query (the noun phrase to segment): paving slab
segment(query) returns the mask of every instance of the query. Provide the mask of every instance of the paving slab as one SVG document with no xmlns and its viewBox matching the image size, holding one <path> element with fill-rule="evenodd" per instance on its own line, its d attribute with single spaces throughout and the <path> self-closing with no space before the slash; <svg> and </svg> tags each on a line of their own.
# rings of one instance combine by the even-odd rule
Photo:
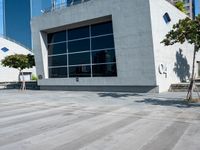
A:
<svg viewBox="0 0 200 150">
<path fill-rule="evenodd" d="M 200 103 L 188 103 L 184 100 L 187 93 L 165 93 L 157 94 L 153 93 L 149 94 L 135 93 L 103 92 L 54 91 L 32 91 L 4 90 L 0 90 L 0 150 L 200 150 L 200 145 L 199 141 L 200 137 Z"/>
</svg>

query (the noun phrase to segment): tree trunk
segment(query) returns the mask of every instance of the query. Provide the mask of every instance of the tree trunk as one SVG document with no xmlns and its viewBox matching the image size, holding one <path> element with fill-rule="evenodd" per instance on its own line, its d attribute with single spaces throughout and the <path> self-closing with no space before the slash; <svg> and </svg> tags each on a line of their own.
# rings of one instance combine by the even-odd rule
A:
<svg viewBox="0 0 200 150">
<path fill-rule="evenodd" d="M 19 70 L 19 82 L 21 82 L 20 90 L 24 91 L 25 90 L 26 90 L 25 80 L 24 75 L 22 71 L 23 70 Z M 20 75 L 22 75 L 22 79 L 21 81 Z"/>
<path fill-rule="evenodd" d="M 21 70 L 19 70 L 18 81 L 19 82 L 21 82 L 20 76 L 21 74 Z"/>
<path fill-rule="evenodd" d="M 189 101 L 193 100 L 192 99 L 193 94 L 194 80 L 194 76 L 195 66 L 195 62 L 196 56 L 197 48 L 195 45 L 193 56 L 193 60 L 192 71 L 191 80 L 188 88 L 187 99 Z"/>
<path fill-rule="evenodd" d="M 22 89 L 21 87 L 22 91 L 26 90 L 25 80 L 23 72 L 22 73 Z"/>
</svg>

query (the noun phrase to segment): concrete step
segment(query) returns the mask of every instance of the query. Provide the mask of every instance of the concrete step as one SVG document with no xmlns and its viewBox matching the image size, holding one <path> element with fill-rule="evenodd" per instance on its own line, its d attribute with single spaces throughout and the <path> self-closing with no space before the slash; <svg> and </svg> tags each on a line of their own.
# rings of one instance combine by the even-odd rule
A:
<svg viewBox="0 0 200 150">
<path fill-rule="evenodd" d="M 21 82 L 0 82 L 0 89 L 20 89 L 21 85 Z M 36 81 L 27 81 L 26 84 L 26 89 L 33 90 L 39 90 L 40 88 L 37 83 Z"/>
<path fill-rule="evenodd" d="M 169 91 L 170 92 L 187 92 L 189 85 L 189 83 L 178 83 L 176 84 L 171 84 Z M 198 89 L 194 89 L 194 91 L 198 91 L 196 90 L 200 91 L 200 83 L 198 82 L 195 83 L 195 84 L 197 88 Z"/>
</svg>

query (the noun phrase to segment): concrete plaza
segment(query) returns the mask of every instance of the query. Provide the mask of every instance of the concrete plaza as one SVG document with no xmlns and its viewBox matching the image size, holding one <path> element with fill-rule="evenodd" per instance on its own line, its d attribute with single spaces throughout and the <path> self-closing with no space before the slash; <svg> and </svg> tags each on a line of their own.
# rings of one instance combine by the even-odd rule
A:
<svg viewBox="0 0 200 150">
<path fill-rule="evenodd" d="M 200 150 L 200 104 L 188 104 L 182 100 L 185 96 L 185 93 L 142 94 L 126 93 L 85 92 L 48 91 L 30 91 L 22 92 L 15 90 L 0 90 L 0 150 L 89 150 Z"/>
</svg>

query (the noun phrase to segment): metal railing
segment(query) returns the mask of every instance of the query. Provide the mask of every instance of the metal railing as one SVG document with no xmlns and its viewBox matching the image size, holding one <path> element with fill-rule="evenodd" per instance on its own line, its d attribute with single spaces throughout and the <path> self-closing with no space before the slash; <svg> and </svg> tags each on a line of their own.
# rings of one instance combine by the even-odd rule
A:
<svg viewBox="0 0 200 150">
<path fill-rule="evenodd" d="M 2 34 L 0 34 L 0 37 L 12 42 L 16 44 L 21 46 L 30 51 L 33 51 L 31 49 L 19 42 L 9 37 Z"/>
<path fill-rule="evenodd" d="M 54 11 L 65 8 L 75 5 L 90 1 L 91 0 L 67 0 L 66 2 L 52 5 L 52 6 L 47 8 L 43 10 L 40 11 L 44 14 Z"/>
</svg>

